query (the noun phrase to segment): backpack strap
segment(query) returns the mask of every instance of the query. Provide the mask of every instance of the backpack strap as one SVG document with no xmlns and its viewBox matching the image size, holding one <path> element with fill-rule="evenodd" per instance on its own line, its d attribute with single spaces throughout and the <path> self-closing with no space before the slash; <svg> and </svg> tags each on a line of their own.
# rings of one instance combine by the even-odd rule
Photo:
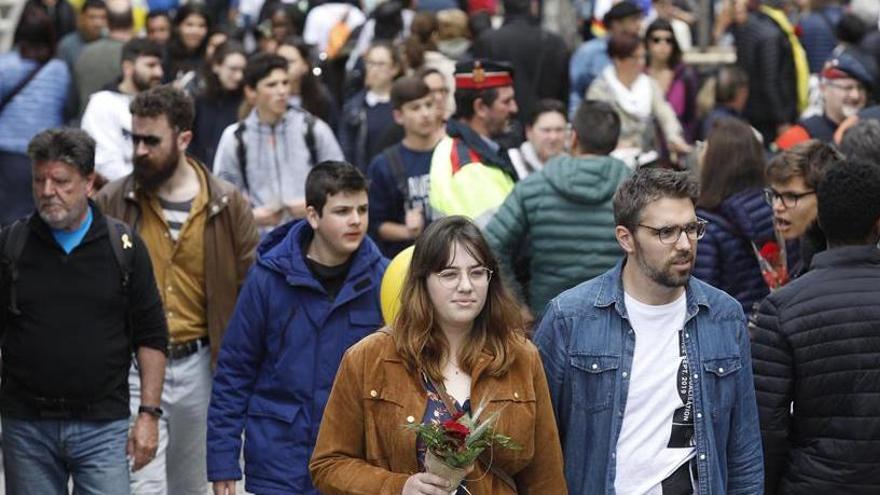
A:
<svg viewBox="0 0 880 495">
<path fill-rule="evenodd" d="M 17 293 L 16 286 L 19 278 L 18 265 L 18 261 L 22 253 L 29 234 L 28 221 L 30 217 L 18 220 L 5 229 L 7 233 L 2 253 L 2 260 L 4 275 L 8 277 L 8 310 L 10 314 L 18 316 L 21 312 L 17 303 Z"/>
<path fill-rule="evenodd" d="M 318 157 L 315 135 L 314 131 L 316 119 L 314 115 L 307 111 L 304 111 L 304 121 L 306 125 L 304 136 L 305 141 L 309 154 L 310 165 L 313 166 L 317 163 Z"/>
<path fill-rule="evenodd" d="M 246 192 L 250 193 L 249 182 L 247 176 L 247 158 L 246 147 L 243 136 L 246 129 L 245 121 L 238 121 L 238 124 L 234 132 L 234 136 L 237 144 L 236 151 L 240 173 L 242 177 L 242 181 Z"/>
<path fill-rule="evenodd" d="M 123 278 L 122 282 L 123 288 L 126 292 L 130 287 L 130 279 L 134 269 L 134 240 L 133 233 L 129 225 L 121 221 L 111 217 L 105 217 L 107 220 L 111 245 L 116 262 L 123 273 Z"/>
<path fill-rule="evenodd" d="M 134 236 L 130 226 L 124 222 L 105 215 L 107 221 L 108 231 L 111 246 L 115 260 L 122 273 L 122 278 L 121 282 L 125 303 L 125 331 L 131 345 L 132 339 L 133 328 L 130 307 L 131 277 L 134 271 Z"/>
<path fill-rule="evenodd" d="M 390 170 L 395 181 L 396 186 L 402 195 L 405 201 L 408 199 L 409 191 L 405 165 L 403 162 L 400 150 L 400 143 L 387 148 L 382 152 L 388 162 Z"/>
</svg>

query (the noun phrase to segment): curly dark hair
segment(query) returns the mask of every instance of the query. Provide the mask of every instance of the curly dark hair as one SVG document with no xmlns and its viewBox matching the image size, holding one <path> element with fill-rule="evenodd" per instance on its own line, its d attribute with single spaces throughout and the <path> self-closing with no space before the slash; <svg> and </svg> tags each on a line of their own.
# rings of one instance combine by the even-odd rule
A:
<svg viewBox="0 0 880 495">
<path fill-rule="evenodd" d="M 166 116 L 170 125 L 178 132 L 188 131 L 192 129 L 194 117 L 194 105 L 192 100 L 185 92 L 170 85 L 164 85 L 139 93 L 130 104 L 130 111 L 133 116 L 144 117 L 157 117 L 161 115 Z"/>
<path fill-rule="evenodd" d="M 880 217 L 880 203 L 877 199 L 880 194 L 880 166 L 870 162 L 861 160 L 856 161 L 846 160 L 827 170 L 824 179 L 818 186 L 817 191 L 819 223 L 830 245 L 856 245 L 877 242 L 876 231 Z"/>
</svg>

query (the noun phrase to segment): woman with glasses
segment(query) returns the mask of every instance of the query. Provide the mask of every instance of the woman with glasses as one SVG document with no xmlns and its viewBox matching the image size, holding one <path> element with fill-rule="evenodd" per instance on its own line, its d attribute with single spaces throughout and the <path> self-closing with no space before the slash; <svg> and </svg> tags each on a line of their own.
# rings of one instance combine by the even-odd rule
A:
<svg viewBox="0 0 880 495">
<path fill-rule="evenodd" d="M 481 233 L 469 219 L 452 215 L 431 224 L 416 244 L 412 260 L 402 291 L 400 313 L 390 325 L 352 346 L 343 359 L 326 408 L 310 466 L 314 485 L 324 494 L 396 493 L 405 495 L 496 494 L 529 493 L 566 494 L 560 445 L 546 380 L 537 350 L 525 336 L 518 305 L 496 275 L 498 265 Z M 460 487 L 449 486 L 437 476 L 424 472 L 425 448 L 404 425 L 448 420 L 456 413 L 469 412 L 484 400 L 489 400 L 485 415 L 503 409 L 495 431 L 511 437 L 522 450 L 494 449 L 486 452 Z"/>
<path fill-rule="evenodd" d="M 698 76 L 692 68 L 682 62 L 682 51 L 675 36 L 672 24 L 668 21 L 663 19 L 657 19 L 648 26 L 645 38 L 645 44 L 647 52 L 647 61 L 646 72 L 662 91 L 677 117 L 684 131 L 685 139 L 689 142 L 693 142 L 697 126 L 697 110 L 696 99 L 699 88 Z"/>
<path fill-rule="evenodd" d="M 750 313 L 754 304 L 761 301 L 770 291 L 763 277 L 754 249 L 761 251 L 768 242 L 775 242 L 772 209 L 765 201 L 763 191 L 765 166 L 763 149 L 754 132 L 748 125 L 735 118 L 724 118 L 716 122 L 709 135 L 701 169 L 701 191 L 697 203 L 697 215 L 710 221 L 697 251 L 694 276 L 728 293 L 741 303 L 746 314 Z"/>
<path fill-rule="evenodd" d="M 586 94 L 587 99 L 603 101 L 612 105 L 621 118 L 621 134 L 616 152 L 623 156 L 631 156 L 658 150 L 658 137 L 667 144 L 670 151 L 678 153 L 689 153 L 691 148 L 686 141 L 682 127 L 662 91 L 652 79 L 644 73 L 646 52 L 644 46 L 638 37 L 628 34 L 612 35 L 608 43 L 608 54 L 612 62 L 591 85 Z"/>
</svg>

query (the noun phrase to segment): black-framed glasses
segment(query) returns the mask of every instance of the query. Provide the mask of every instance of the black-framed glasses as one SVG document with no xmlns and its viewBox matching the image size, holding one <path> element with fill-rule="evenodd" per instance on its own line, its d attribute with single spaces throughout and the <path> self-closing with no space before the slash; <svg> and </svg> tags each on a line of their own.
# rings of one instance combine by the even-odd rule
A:
<svg viewBox="0 0 880 495">
<path fill-rule="evenodd" d="M 646 228 L 653 231 L 658 237 L 661 243 L 669 245 L 674 245 L 680 238 L 683 231 L 689 240 L 699 240 L 704 236 L 706 227 L 708 221 L 699 218 L 695 221 L 684 225 L 680 225 L 657 227 L 641 224 L 636 225 Z"/>
<path fill-rule="evenodd" d="M 774 200 L 779 199 L 786 208 L 795 208 L 799 199 L 816 193 L 816 191 L 812 190 L 801 193 L 790 193 L 792 192 L 781 193 L 772 188 L 764 188 L 764 200 L 771 206 L 773 206 Z"/>
</svg>

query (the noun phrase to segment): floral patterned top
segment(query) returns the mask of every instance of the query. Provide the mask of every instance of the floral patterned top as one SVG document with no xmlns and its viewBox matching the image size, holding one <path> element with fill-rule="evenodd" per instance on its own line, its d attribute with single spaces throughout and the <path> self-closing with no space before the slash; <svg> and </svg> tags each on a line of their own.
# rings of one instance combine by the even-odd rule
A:
<svg viewBox="0 0 880 495">
<path fill-rule="evenodd" d="M 443 400 L 427 376 L 423 372 L 422 377 L 427 394 L 427 403 L 425 412 L 421 424 L 438 423 L 451 419 L 453 413 L 448 410 Z M 418 464 L 421 471 L 425 471 L 424 462 L 426 451 L 424 443 L 419 438 L 417 441 L 417 454 Z M 455 405 L 459 410 L 467 413 L 471 412 L 470 398 L 461 404 L 454 400 Z M 469 495 L 465 487 L 467 481 L 462 481 L 454 495 Z"/>
</svg>

